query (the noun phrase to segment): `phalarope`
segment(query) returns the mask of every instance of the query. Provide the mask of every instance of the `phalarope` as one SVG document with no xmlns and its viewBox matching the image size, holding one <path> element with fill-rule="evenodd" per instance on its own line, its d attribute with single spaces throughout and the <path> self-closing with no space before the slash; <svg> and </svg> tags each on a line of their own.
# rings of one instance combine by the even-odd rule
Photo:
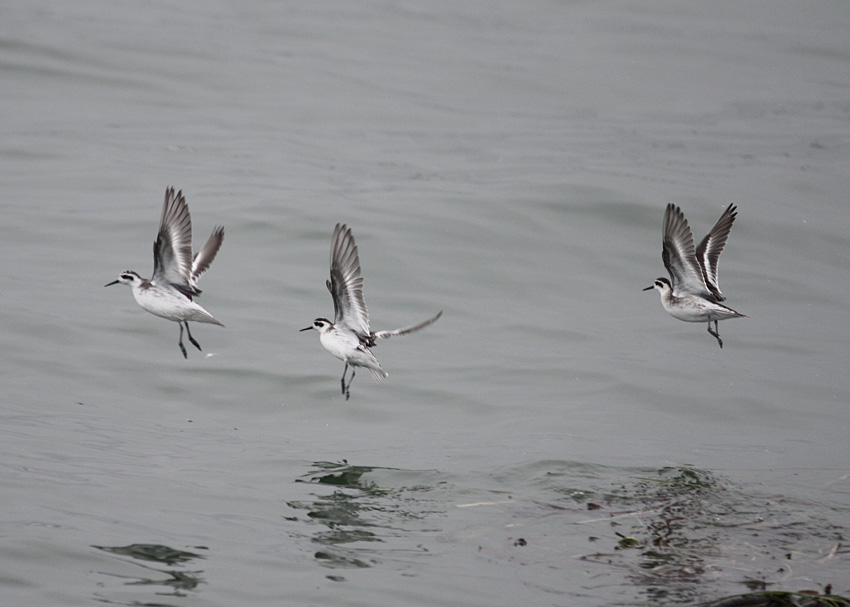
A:
<svg viewBox="0 0 850 607">
<path fill-rule="evenodd" d="M 202 291 L 197 286 L 197 281 L 210 267 L 223 241 L 225 228 L 217 226 L 203 247 L 193 257 L 192 250 L 192 229 L 190 213 L 181 190 L 175 193 L 174 187 L 166 189 L 158 235 L 153 247 L 154 267 L 152 279 L 144 279 L 134 271 L 123 271 L 118 279 L 104 286 L 109 286 L 120 283 L 131 287 L 136 301 L 140 307 L 153 314 L 178 323 L 180 327 L 179 346 L 185 358 L 189 358 L 182 341 L 184 325 L 190 341 L 200 352 L 201 348 L 190 332 L 188 321 L 208 323 L 224 326 L 200 305 L 193 301 L 193 297 L 200 295 Z"/>
<path fill-rule="evenodd" d="M 334 356 L 346 363 L 341 381 L 341 389 L 347 401 L 350 395 L 350 387 L 354 377 L 356 367 L 366 367 L 378 382 L 388 376 L 369 348 L 376 346 L 376 340 L 415 332 L 433 323 L 442 316 L 442 310 L 426 321 L 397 330 L 372 332 L 370 328 L 369 317 L 362 291 L 363 285 L 358 250 L 350 229 L 344 224 L 337 223 L 333 233 L 330 257 L 330 279 L 325 283 L 332 296 L 335 312 L 334 322 L 322 317 L 315 319 L 312 325 L 300 330 L 305 331 L 313 329 L 319 332 L 321 345 Z M 350 365 L 352 372 L 350 378 L 346 384 L 346 375 Z"/>
<path fill-rule="evenodd" d="M 654 284 L 642 290 L 655 289 L 659 291 L 662 305 L 669 314 L 678 319 L 689 322 L 708 322 L 708 332 L 717 339 L 718 344 L 722 349 L 723 343 L 718 332 L 718 320 L 747 317 L 719 302 L 726 300 L 718 287 L 718 262 L 737 214 L 735 204 L 730 204 L 709 232 L 696 248 L 690 227 L 680 208 L 672 203 L 666 206 L 663 224 L 663 240 L 662 259 L 671 279 L 657 278 Z M 710 325 L 714 321 L 714 331 Z"/>
</svg>

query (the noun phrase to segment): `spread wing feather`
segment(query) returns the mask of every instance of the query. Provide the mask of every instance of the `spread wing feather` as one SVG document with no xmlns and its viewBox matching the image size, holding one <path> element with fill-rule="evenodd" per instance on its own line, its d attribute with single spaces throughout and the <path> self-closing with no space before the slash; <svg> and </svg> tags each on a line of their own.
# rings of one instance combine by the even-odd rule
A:
<svg viewBox="0 0 850 607">
<path fill-rule="evenodd" d="M 718 282 L 718 269 L 719 257 L 724 248 L 737 215 L 737 209 L 734 204 L 730 204 L 709 232 L 696 248 L 696 257 L 701 267 L 705 283 L 717 302 L 724 301 L 725 297 L 721 293 Z"/>
<path fill-rule="evenodd" d="M 662 259 L 670 277 L 674 295 L 679 296 L 686 294 L 703 296 L 708 299 L 713 299 L 713 295 L 709 291 L 704 280 L 703 273 L 696 256 L 693 236 L 687 220 L 679 207 L 671 203 L 666 206 L 663 224 L 663 240 Z"/>
<path fill-rule="evenodd" d="M 203 247 L 195 254 L 192 265 L 191 274 L 191 281 L 193 285 L 209 268 L 211 264 L 214 260 L 223 242 L 224 234 L 224 228 L 218 225 L 213 231 Z"/>
<path fill-rule="evenodd" d="M 166 189 L 158 235 L 153 247 L 154 259 L 154 269 L 152 279 L 154 283 L 168 283 L 189 297 L 201 294 L 200 290 L 192 284 L 191 276 L 192 262 L 192 232 L 191 219 L 185 199 L 180 190 L 175 194 L 174 187 Z"/>
<path fill-rule="evenodd" d="M 330 258 L 330 279 L 326 284 L 333 298 L 335 313 L 334 325 L 352 330 L 363 341 L 372 342 L 368 312 L 363 295 L 363 285 L 358 250 L 350 229 L 344 224 L 336 224 L 332 239 Z"/>
</svg>

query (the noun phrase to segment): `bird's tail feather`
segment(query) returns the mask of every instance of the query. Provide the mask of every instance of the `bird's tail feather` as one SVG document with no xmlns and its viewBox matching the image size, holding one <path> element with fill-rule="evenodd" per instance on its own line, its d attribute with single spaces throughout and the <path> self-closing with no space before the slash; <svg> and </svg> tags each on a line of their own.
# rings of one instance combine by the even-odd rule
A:
<svg viewBox="0 0 850 607">
<path fill-rule="evenodd" d="M 370 372 L 376 381 L 380 383 L 382 379 L 388 376 L 388 373 L 381 368 L 380 367 L 376 368 L 369 367 Z"/>
</svg>

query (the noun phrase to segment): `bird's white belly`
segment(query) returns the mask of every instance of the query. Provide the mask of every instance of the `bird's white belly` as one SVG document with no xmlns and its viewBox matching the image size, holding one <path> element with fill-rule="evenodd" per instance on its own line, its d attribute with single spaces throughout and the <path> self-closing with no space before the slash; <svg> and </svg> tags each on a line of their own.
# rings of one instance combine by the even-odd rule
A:
<svg viewBox="0 0 850 607">
<path fill-rule="evenodd" d="M 706 322 L 722 320 L 730 318 L 739 317 L 740 315 L 734 311 L 721 305 L 698 298 L 686 296 L 675 299 L 671 302 L 665 301 L 662 302 L 667 312 L 677 319 L 688 322 Z"/>
<path fill-rule="evenodd" d="M 358 350 L 359 341 L 346 335 L 328 333 L 320 334 L 320 340 L 324 348 L 335 357 L 346 362 L 350 362 L 355 364 L 359 364 L 356 359 L 364 353 Z"/>
<path fill-rule="evenodd" d="M 709 310 L 703 305 L 695 300 L 679 299 L 675 305 L 670 305 L 663 301 L 664 305 L 667 312 L 673 317 L 686 322 L 705 322 L 709 320 Z"/>
<path fill-rule="evenodd" d="M 329 334 L 323 333 L 320 336 L 320 341 L 322 345 L 327 351 L 340 360 L 346 361 L 346 356 L 353 347 L 357 344 L 351 343 L 347 340 L 343 340 L 337 337 L 335 338 Z"/>
<path fill-rule="evenodd" d="M 134 296 L 139 306 L 150 313 L 175 322 L 189 321 L 204 322 L 211 322 L 212 316 L 197 304 L 181 295 L 155 289 L 149 289 L 138 293 L 134 289 Z"/>
<path fill-rule="evenodd" d="M 178 302 L 174 298 L 158 294 L 155 292 L 150 291 L 139 294 L 134 293 L 138 305 L 150 313 L 173 321 L 181 321 L 185 320 Z"/>
<path fill-rule="evenodd" d="M 376 369 L 380 369 L 380 365 L 372 353 L 365 347 L 361 348 L 359 341 L 355 338 L 345 335 L 326 333 L 320 334 L 320 340 L 324 348 L 330 353 L 337 358 L 352 365 Z"/>
</svg>

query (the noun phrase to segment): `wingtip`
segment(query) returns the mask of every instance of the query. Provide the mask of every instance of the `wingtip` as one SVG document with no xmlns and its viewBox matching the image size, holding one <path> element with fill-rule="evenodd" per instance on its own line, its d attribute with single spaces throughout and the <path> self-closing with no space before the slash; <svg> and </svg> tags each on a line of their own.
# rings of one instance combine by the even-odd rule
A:
<svg viewBox="0 0 850 607">
<path fill-rule="evenodd" d="M 174 202 L 185 201 L 182 191 L 182 189 L 176 190 L 176 193 L 174 186 L 167 186 L 165 192 L 165 196 L 164 205 L 168 205 L 169 201 Z"/>
<path fill-rule="evenodd" d="M 676 204 L 671 202 L 666 205 L 665 212 L 665 221 L 671 214 L 679 215 L 683 215 L 681 208 Z"/>
</svg>

